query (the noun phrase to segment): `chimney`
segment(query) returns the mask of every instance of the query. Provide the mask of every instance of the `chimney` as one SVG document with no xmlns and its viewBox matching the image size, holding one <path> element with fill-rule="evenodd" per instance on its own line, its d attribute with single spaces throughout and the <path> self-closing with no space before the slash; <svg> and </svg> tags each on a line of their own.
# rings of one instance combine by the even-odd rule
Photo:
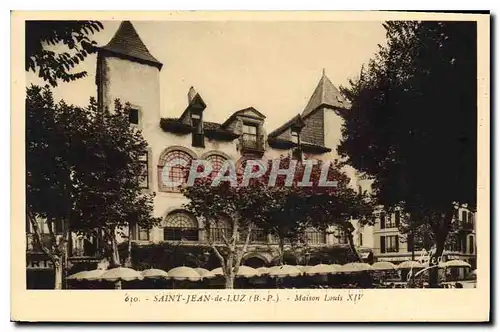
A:
<svg viewBox="0 0 500 332">
<path fill-rule="evenodd" d="M 188 92 L 188 104 L 192 104 L 191 103 L 196 95 L 197 93 L 193 86 L 191 86 Z"/>
</svg>

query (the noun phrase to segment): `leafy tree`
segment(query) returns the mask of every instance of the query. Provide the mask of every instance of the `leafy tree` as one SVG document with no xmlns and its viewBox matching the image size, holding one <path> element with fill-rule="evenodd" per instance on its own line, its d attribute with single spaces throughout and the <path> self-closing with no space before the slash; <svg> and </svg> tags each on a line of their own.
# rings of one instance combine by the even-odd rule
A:
<svg viewBox="0 0 500 332">
<path fill-rule="evenodd" d="M 27 21 L 25 27 L 25 70 L 37 73 L 43 79 L 48 82 L 53 86 L 57 86 L 57 81 L 61 80 L 65 82 L 69 82 L 86 76 L 87 72 L 84 71 L 71 73 L 71 71 L 90 54 L 96 51 L 93 46 L 97 43 L 90 39 L 89 36 L 103 29 L 103 24 L 97 21 Z M 62 53 L 58 50 L 62 45 L 68 49 Z"/>
<path fill-rule="evenodd" d="M 208 242 L 221 264 L 225 280 L 225 288 L 230 289 L 234 288 L 234 280 L 238 272 L 243 256 L 247 251 L 256 216 L 251 213 L 259 191 L 251 189 L 255 187 L 232 186 L 230 182 L 221 182 L 218 186 L 213 186 L 211 177 L 198 179 L 193 186 L 183 187 L 183 194 L 191 200 L 186 206 L 187 210 L 191 211 L 195 216 L 203 220 Z M 218 242 L 213 229 L 221 229 L 219 235 L 222 243 Z"/>
<path fill-rule="evenodd" d="M 260 211 L 257 225 L 278 239 L 278 246 L 280 257 L 279 263 L 283 264 L 284 245 L 286 241 L 295 246 L 299 243 L 307 243 L 305 232 L 309 226 L 326 233 L 331 233 L 340 229 L 347 237 L 352 252 L 359 259 L 353 237 L 354 226 L 351 224 L 354 217 L 363 225 L 371 223 L 371 219 L 372 207 L 367 196 L 356 192 L 348 186 L 350 181 L 337 163 L 325 163 L 320 160 L 316 160 L 308 166 L 310 160 L 296 162 L 293 180 L 287 187 L 285 176 L 277 176 L 275 186 L 267 186 L 269 180 L 273 162 L 279 164 L 280 169 L 289 169 L 293 160 L 290 156 L 282 156 L 278 161 L 268 161 L 267 171 L 261 179 L 261 192 L 257 197 L 261 199 L 253 211 Z M 321 185 L 323 171 L 325 180 L 336 183 L 328 187 Z M 311 185 L 307 186 L 302 185 L 307 177 Z M 305 176 L 308 167 L 310 167 L 310 174 Z"/>
<path fill-rule="evenodd" d="M 454 230 L 454 204 L 467 204 L 470 209 L 476 209 L 476 160 L 477 150 L 476 127 L 477 121 L 476 22 L 394 21 L 385 23 L 387 42 L 361 72 L 358 78 L 350 81 L 349 86 L 341 89 L 352 104 L 351 110 L 344 115 L 343 138 L 338 151 L 353 167 L 374 179 L 374 193 L 379 203 L 388 209 L 400 206 L 411 216 L 405 229 L 417 234 L 420 229 L 429 230 L 434 242 L 432 265 L 437 265 L 437 258 L 442 255 L 448 234 Z M 430 273 L 430 284 L 434 287 L 437 283 L 437 268 Z"/>
<path fill-rule="evenodd" d="M 33 86 L 27 90 L 26 109 L 26 207 L 27 217 L 33 230 L 33 234 L 36 247 L 47 255 L 54 265 L 55 273 L 55 289 L 62 289 L 62 270 L 67 241 L 69 235 L 68 226 L 73 212 L 72 208 L 73 204 L 74 188 L 72 184 L 71 175 L 77 156 L 71 153 L 75 142 L 68 133 L 78 133 L 81 124 L 86 122 L 85 113 L 78 111 L 75 107 L 64 104 L 55 104 L 50 90 Z M 40 227 L 45 223 L 48 233 L 49 241 L 43 242 Z M 39 219 L 44 219 L 41 224 Z"/>
<path fill-rule="evenodd" d="M 261 173 L 261 176 L 252 178 L 246 183 L 242 172 L 236 174 L 233 187 L 229 181 L 213 185 L 214 176 L 210 175 L 197 180 L 190 186 L 183 188 L 184 195 L 191 201 L 185 207 L 205 222 L 206 232 L 210 244 L 220 261 L 226 281 L 226 288 L 232 288 L 243 256 L 247 250 L 252 229 L 259 229 L 278 238 L 278 248 L 282 265 L 286 239 L 291 243 L 305 242 L 304 231 L 309 225 L 325 231 L 335 227 L 341 227 L 351 238 L 351 248 L 355 254 L 356 250 L 352 238 L 351 216 L 361 215 L 360 210 L 372 214 L 365 208 L 370 206 L 362 197 L 347 186 L 348 179 L 341 171 L 333 166 L 326 167 L 325 180 L 331 181 L 340 180 L 339 184 L 334 187 L 321 186 L 323 163 L 298 163 L 288 156 L 276 160 L 262 161 L 259 166 L 255 161 L 243 167 L 254 173 Z M 231 224 L 227 233 L 222 233 L 222 244 L 216 243 L 212 229 L 220 226 L 220 220 L 226 220 Z M 295 162 L 295 170 L 288 181 L 286 175 L 278 175 L 271 180 L 273 163 L 278 164 L 280 169 L 290 169 Z M 222 246 L 226 253 L 225 257 L 219 250 Z M 306 172 L 310 172 L 310 177 L 303 178 Z M 197 169 L 198 165 L 191 165 L 192 170 Z M 300 185 L 306 182 L 311 182 L 309 186 Z M 199 174 L 204 171 L 198 169 Z M 227 175 L 226 170 L 221 170 Z"/>
<path fill-rule="evenodd" d="M 84 109 L 68 105 L 62 101 L 56 104 L 48 87 L 44 89 L 32 85 L 27 91 L 26 109 L 27 115 L 27 147 L 26 152 L 27 180 L 27 217 L 32 226 L 37 246 L 53 261 L 56 272 L 56 288 L 61 288 L 62 272 L 62 263 L 67 253 L 69 237 L 72 232 L 95 236 L 108 244 L 105 254 L 109 255 L 113 265 L 120 265 L 116 241 L 116 234 L 122 232 L 132 223 L 136 223 L 147 229 L 158 223 L 160 219 L 152 217 L 153 195 L 142 191 L 140 184 L 144 174 L 138 158 L 147 152 L 147 145 L 140 132 L 129 125 L 125 110 L 118 101 L 113 111 L 99 109 L 92 98 L 88 107 Z M 41 232 L 36 221 L 41 218 L 45 221 L 51 238 L 49 246 L 41 240 Z M 56 230 L 62 231 L 62 237 Z"/>
</svg>

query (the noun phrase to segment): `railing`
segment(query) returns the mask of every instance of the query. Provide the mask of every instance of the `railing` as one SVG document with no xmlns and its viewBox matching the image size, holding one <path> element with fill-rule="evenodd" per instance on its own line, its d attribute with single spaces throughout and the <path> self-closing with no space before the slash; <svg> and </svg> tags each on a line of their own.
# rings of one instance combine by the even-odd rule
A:
<svg viewBox="0 0 500 332">
<path fill-rule="evenodd" d="M 216 243 L 224 243 L 224 238 L 225 236 L 227 240 L 229 240 L 232 234 L 231 233 L 231 229 L 229 228 L 222 228 L 214 227 L 210 229 L 209 238 L 212 241 Z"/>
<path fill-rule="evenodd" d="M 258 229 L 256 229 L 251 231 L 250 239 L 250 243 L 267 243 L 269 242 L 268 235 L 265 231 Z"/>
<path fill-rule="evenodd" d="M 306 243 L 309 244 L 326 244 L 326 235 L 324 232 L 314 231 L 306 231 L 305 234 Z"/>
<path fill-rule="evenodd" d="M 263 148 L 261 143 L 262 139 L 261 135 L 243 134 L 242 133 L 241 139 L 242 147 L 245 149 L 258 150 L 262 150 Z"/>
<path fill-rule="evenodd" d="M 196 228 L 191 228 L 171 227 L 167 227 L 165 228 L 164 229 L 164 240 L 167 241 L 199 241 L 199 230 Z"/>
</svg>

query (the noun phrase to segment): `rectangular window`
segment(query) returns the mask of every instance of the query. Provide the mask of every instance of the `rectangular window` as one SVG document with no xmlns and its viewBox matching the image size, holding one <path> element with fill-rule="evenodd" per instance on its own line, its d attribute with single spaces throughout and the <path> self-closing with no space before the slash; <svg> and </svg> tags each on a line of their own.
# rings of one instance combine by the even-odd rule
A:
<svg viewBox="0 0 500 332">
<path fill-rule="evenodd" d="M 394 213 L 394 218 L 392 214 L 389 215 L 386 221 L 385 226 L 387 228 L 395 228 L 396 226 L 396 219 L 399 212 L 400 211 L 396 211 L 395 215 Z"/>
<path fill-rule="evenodd" d="M 414 252 L 420 251 L 424 248 L 424 244 L 421 238 L 419 239 L 413 238 L 415 237 L 410 234 L 408 234 L 407 244 L 408 250 L 407 248 L 408 252 L 416 251 Z"/>
<path fill-rule="evenodd" d="M 380 215 L 380 227 L 381 229 L 385 229 L 386 225 L 385 227 L 386 221 L 386 216 L 385 212 L 381 212 Z"/>
<path fill-rule="evenodd" d="M 361 233 L 359 233 L 359 238 L 358 236 L 359 242 L 359 246 L 362 246 L 363 244 L 363 234 Z"/>
<path fill-rule="evenodd" d="M 139 110 L 137 109 L 130 109 L 128 113 L 129 121 L 132 124 L 138 125 L 139 123 Z"/>
<path fill-rule="evenodd" d="M 386 236 L 385 243 L 385 252 L 398 252 L 399 250 L 399 239 L 397 235 L 393 236 Z"/>
<path fill-rule="evenodd" d="M 257 127 L 256 125 L 248 124 L 244 124 L 243 127 L 243 136 L 242 134 L 243 143 L 244 147 L 251 148 L 258 148 L 258 132 Z"/>
<path fill-rule="evenodd" d="M 257 136 L 257 126 L 255 125 L 248 124 L 244 124 L 243 127 L 243 133 L 245 134 Z"/>
<path fill-rule="evenodd" d="M 139 181 L 140 188 L 144 189 L 148 189 L 149 187 L 148 167 L 148 157 L 147 153 L 138 158 L 141 166 L 141 172 L 140 176 Z"/>
<path fill-rule="evenodd" d="M 146 228 L 140 226 L 138 227 L 139 229 L 138 236 L 138 240 L 143 241 L 148 241 L 149 239 L 149 230 Z"/>
<path fill-rule="evenodd" d="M 473 236 L 469 236 L 469 254 L 473 254 L 474 252 L 474 238 Z"/>
<path fill-rule="evenodd" d="M 399 227 L 400 223 L 400 211 L 398 210 L 399 211 L 395 211 L 395 227 Z"/>
<path fill-rule="evenodd" d="M 467 223 L 467 213 L 466 211 L 462 211 L 462 223 L 465 224 Z"/>
</svg>

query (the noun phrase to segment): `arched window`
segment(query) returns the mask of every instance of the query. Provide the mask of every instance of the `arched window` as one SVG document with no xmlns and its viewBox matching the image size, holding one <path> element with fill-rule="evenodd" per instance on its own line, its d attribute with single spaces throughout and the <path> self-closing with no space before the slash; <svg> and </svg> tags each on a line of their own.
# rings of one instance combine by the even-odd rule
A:
<svg viewBox="0 0 500 332">
<path fill-rule="evenodd" d="M 222 243 L 224 243 L 224 236 L 228 241 L 232 235 L 232 228 L 231 221 L 229 217 L 222 217 L 214 223 L 213 222 L 210 226 L 209 240 L 213 242 Z"/>
<path fill-rule="evenodd" d="M 164 241 L 199 241 L 199 232 L 197 220 L 190 214 L 183 211 L 176 211 L 171 213 L 166 217 L 164 227 Z"/>
<path fill-rule="evenodd" d="M 218 175 L 219 170 L 221 169 L 223 165 L 227 160 L 224 156 L 217 154 L 212 154 L 205 158 L 206 162 L 207 161 L 211 164 L 212 168 L 212 171 L 210 175 L 213 178 Z"/>
<path fill-rule="evenodd" d="M 185 151 L 179 150 L 173 150 L 161 156 L 158 167 L 158 175 L 160 191 L 176 192 L 180 192 L 180 186 L 187 182 L 189 171 L 193 157 Z"/>
</svg>

